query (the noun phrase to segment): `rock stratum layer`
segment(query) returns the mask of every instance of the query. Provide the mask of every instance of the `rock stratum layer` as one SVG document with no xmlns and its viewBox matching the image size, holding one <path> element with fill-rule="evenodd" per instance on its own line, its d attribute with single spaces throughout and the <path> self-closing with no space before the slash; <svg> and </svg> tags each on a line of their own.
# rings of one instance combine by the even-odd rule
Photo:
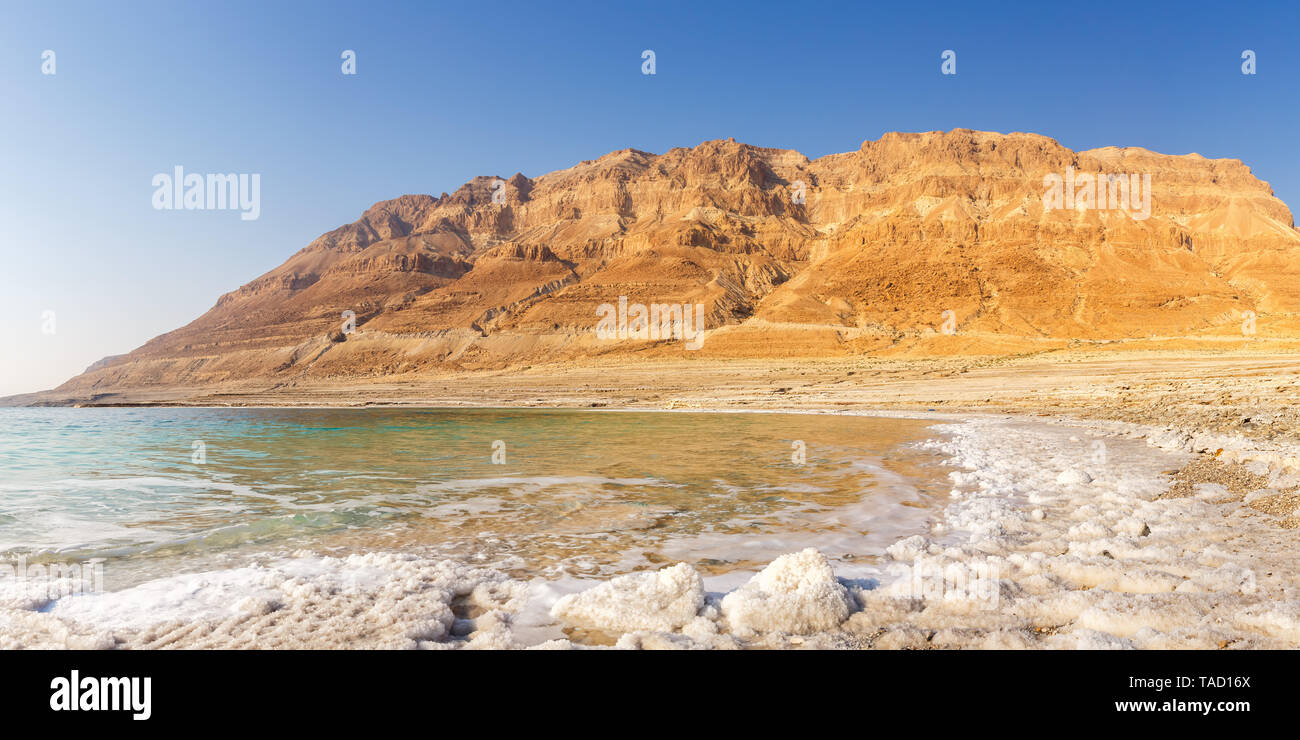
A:
<svg viewBox="0 0 1300 740">
<path fill-rule="evenodd" d="M 810 160 L 798 152 L 717 140 L 659 155 L 628 149 L 533 179 L 480 177 L 443 196 L 409 195 L 375 204 L 355 222 L 324 234 L 279 267 L 223 297 L 204 316 L 125 355 L 104 359 L 57 390 L 84 393 L 159 386 L 204 386 L 243 381 L 294 384 L 302 381 L 392 376 L 622 356 L 728 358 L 830 357 L 857 354 L 1018 354 L 1081 344 L 1167 338 L 1240 341 L 1249 320 L 1259 336 L 1300 337 L 1300 238 L 1288 208 L 1241 161 L 1110 147 L 1076 153 L 1041 135 L 959 131 L 889 134 L 849 152 Z M 625 296 L 630 304 L 703 304 L 706 336 L 696 352 L 679 340 L 604 339 L 597 337 L 598 307 Z M 1151 175 L 1149 219 L 1122 209 L 1044 207 L 1044 176 L 1082 173 Z M 341 332 L 343 311 L 355 311 L 356 331 Z"/>
</svg>

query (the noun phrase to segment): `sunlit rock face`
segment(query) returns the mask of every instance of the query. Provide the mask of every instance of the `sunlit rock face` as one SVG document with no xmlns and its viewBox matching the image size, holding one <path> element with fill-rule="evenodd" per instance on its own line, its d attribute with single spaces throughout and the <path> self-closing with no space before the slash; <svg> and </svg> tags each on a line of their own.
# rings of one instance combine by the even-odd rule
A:
<svg viewBox="0 0 1300 740">
<path fill-rule="evenodd" d="M 628 149 L 541 176 L 480 177 L 441 197 L 409 195 L 375 204 L 357 221 L 324 234 L 274 270 L 223 296 L 204 316 L 125 355 L 104 360 L 62 388 L 87 392 L 160 385 L 197 386 L 234 381 L 368 378 L 635 354 L 650 357 L 817 357 L 859 354 L 1011 354 L 1084 342 L 1162 337 L 1175 341 L 1243 336 L 1243 325 L 1267 327 L 1273 335 L 1300 337 L 1300 239 L 1288 208 L 1240 161 L 1109 147 L 1075 153 L 1043 135 L 959 131 L 888 134 L 853 151 L 812 160 L 797 152 L 716 140 L 658 155 Z M 631 305 L 702 306 L 704 340 L 692 346 L 674 336 L 598 338 L 599 307 L 624 298 Z"/>
</svg>

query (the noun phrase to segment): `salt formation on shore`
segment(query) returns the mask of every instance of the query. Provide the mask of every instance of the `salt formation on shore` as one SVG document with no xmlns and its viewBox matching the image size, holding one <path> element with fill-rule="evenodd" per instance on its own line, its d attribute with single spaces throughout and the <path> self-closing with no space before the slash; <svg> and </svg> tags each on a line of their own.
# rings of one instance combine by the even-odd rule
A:
<svg viewBox="0 0 1300 740">
<path fill-rule="evenodd" d="M 739 639 L 754 638 L 769 633 L 801 635 L 836 629 L 848 616 L 854 604 L 846 588 L 836 578 L 826 557 L 814 548 L 780 556 L 747 583 L 721 599 L 720 605 L 707 604 L 701 576 L 690 566 L 683 563 L 654 572 L 622 576 L 588 590 L 561 598 L 551 610 L 552 616 L 567 623 L 613 633 L 625 632 L 617 646 L 631 648 L 724 648 L 740 646 Z"/>
<path fill-rule="evenodd" d="M 872 647 L 1000 647 L 1153 648 L 1292 647 L 1300 636 L 1292 627 L 1300 610 L 1293 537 L 1263 515 L 1224 498 L 1221 485 L 1203 484 L 1195 497 L 1158 498 L 1169 485 L 1160 472 L 1187 460 L 1188 445 L 1167 445 L 1163 434 L 1128 428 L 1130 440 L 1107 440 L 1104 455 L 1076 436 L 1081 426 L 1052 426 L 1005 420 L 978 419 L 942 428 L 949 438 L 931 443 L 964 469 L 953 473 L 954 499 L 929 537 L 914 537 L 894 545 L 890 554 L 904 565 L 900 576 L 881 588 L 860 593 L 863 609 L 846 622 L 842 630 L 871 636 Z M 953 589 L 952 570 L 982 569 L 996 589 Z M 924 564 L 928 574 L 943 573 L 935 594 L 917 594 L 908 577 Z M 1280 467 L 1273 476 L 1278 485 L 1295 484 Z M 1099 425 L 1082 425 L 1083 432 L 1100 437 Z"/>
<path fill-rule="evenodd" d="M 681 628 L 694 619 L 705 603 L 704 581 L 692 566 L 682 563 L 656 572 L 623 575 L 583 592 L 562 597 L 551 610 L 552 616 L 568 623 L 611 632 L 652 631 L 669 631 Z"/>
<path fill-rule="evenodd" d="M 1198 483 L 1187 497 L 1165 498 L 1170 479 L 1161 474 L 1213 444 L 1233 448 L 1222 455 L 1254 466 L 1268 487 L 1243 496 L 1250 502 L 1300 484 L 1294 451 L 1279 446 L 1257 451 L 1236 442 L 1112 424 L 1057 424 L 985 417 L 938 426 L 944 437 L 927 442 L 953 464 L 951 500 L 927 532 L 900 539 L 851 579 L 837 577 L 827 556 L 812 547 L 777 558 L 742 585 L 724 594 L 708 592 L 700 574 L 687 563 L 622 576 L 555 599 L 554 592 L 491 570 L 443 560 L 375 553 L 338 558 L 303 555 L 242 568 L 158 579 L 123 591 L 44 600 L 0 582 L 0 647 L 199 647 L 570 648 L 596 645 L 581 629 L 602 633 L 615 647 L 653 649 L 765 647 L 976 648 L 1264 648 L 1300 646 L 1300 558 L 1292 533 L 1214 483 Z M 520 623 L 540 612 L 548 623 L 530 632 Z"/>
<path fill-rule="evenodd" d="M 853 605 L 846 588 L 837 581 L 825 556 L 813 548 L 779 557 L 743 586 L 727 595 L 721 602 L 721 612 L 733 632 L 741 636 L 750 636 L 760 633 L 780 632 L 801 635 L 834 629 L 847 618 Z"/>
<path fill-rule="evenodd" d="M 64 647 L 84 649 L 124 647 L 141 648 L 437 648 L 456 635 L 472 646 L 514 647 L 509 635 L 509 616 L 520 608 L 527 585 L 493 570 L 405 555 L 370 553 L 339 558 L 304 555 L 263 565 L 163 578 L 121 591 L 61 598 L 39 611 L 0 609 L 0 648 Z"/>
</svg>

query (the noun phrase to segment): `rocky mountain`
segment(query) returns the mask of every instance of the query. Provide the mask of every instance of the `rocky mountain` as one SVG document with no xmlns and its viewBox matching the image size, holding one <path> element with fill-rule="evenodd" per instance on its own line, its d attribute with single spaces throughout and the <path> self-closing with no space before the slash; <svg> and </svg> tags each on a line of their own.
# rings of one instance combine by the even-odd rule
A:
<svg viewBox="0 0 1300 740">
<path fill-rule="evenodd" d="M 656 154 L 628 149 L 538 177 L 478 177 L 449 195 L 408 195 L 375 204 L 355 222 L 327 232 L 275 269 L 223 297 L 202 317 L 125 355 L 104 359 L 58 390 L 88 392 L 157 386 L 202 386 L 237 381 L 284 383 L 308 379 L 377 377 L 628 355 L 687 357 L 815 357 L 851 354 L 1011 354 L 1082 343 L 1199 337 L 1242 337 L 1243 326 L 1300 336 L 1300 238 L 1288 208 L 1241 161 L 1109 147 L 1075 153 L 1043 135 L 959 131 L 889 134 L 854 151 L 811 160 L 796 151 L 755 147 L 726 139 Z M 597 333 L 601 304 L 618 304 L 622 296 L 630 304 L 703 304 L 705 337 L 696 351 L 679 339 L 602 338 Z M 1059 201 L 1044 198 L 1054 175 L 1069 180 Z"/>
</svg>

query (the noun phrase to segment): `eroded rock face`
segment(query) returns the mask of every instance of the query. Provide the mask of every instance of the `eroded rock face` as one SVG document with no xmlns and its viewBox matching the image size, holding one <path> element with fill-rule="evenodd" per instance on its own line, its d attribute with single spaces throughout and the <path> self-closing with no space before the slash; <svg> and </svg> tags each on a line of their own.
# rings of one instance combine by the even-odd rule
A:
<svg viewBox="0 0 1300 740">
<path fill-rule="evenodd" d="M 797 152 L 717 140 L 657 155 L 628 149 L 533 179 L 480 177 L 443 196 L 409 195 L 373 205 L 358 221 L 326 233 L 271 272 L 222 297 L 208 313 L 126 355 L 105 360 L 63 387 L 74 390 L 393 375 L 630 353 L 683 357 L 683 342 L 599 341 L 594 336 L 598 306 L 626 296 L 630 303 L 704 304 L 709 335 L 696 357 L 822 356 L 858 353 L 996 353 L 1062 346 L 1069 341 L 1240 335 L 1246 311 L 1272 332 L 1300 336 L 1300 240 L 1289 210 L 1242 162 L 1110 147 L 1076 153 L 1041 135 L 959 131 L 885 135 L 855 151 L 811 160 Z M 1137 218 L 1133 209 L 1045 208 L 1044 177 L 1074 173 L 1150 176 L 1149 217 Z M 356 313 L 357 330 L 341 342 L 329 342 L 347 309 Z"/>
</svg>

